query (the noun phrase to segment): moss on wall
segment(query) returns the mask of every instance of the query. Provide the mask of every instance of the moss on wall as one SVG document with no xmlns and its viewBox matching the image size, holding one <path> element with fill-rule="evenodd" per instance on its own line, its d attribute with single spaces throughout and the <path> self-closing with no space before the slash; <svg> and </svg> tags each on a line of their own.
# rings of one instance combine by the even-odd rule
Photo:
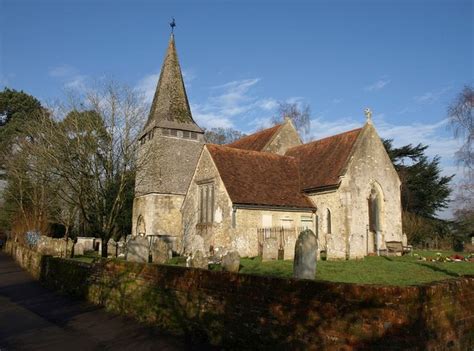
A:
<svg viewBox="0 0 474 351">
<path fill-rule="evenodd" d="M 162 265 L 143 264 L 114 260 L 103 260 L 91 265 L 59 258 L 43 257 L 41 279 L 48 286 L 63 292 L 86 298 L 93 303 L 104 306 L 109 310 L 133 317 L 137 320 L 158 326 L 173 333 L 185 335 L 197 342 L 208 342 L 228 348 L 301 349 L 391 349 L 438 350 L 442 349 L 465 350 L 474 347 L 474 277 L 464 277 L 425 285 L 404 287 L 349 284 L 274 278 Z M 11 251 L 22 252 L 26 249 L 14 244 L 6 247 Z M 31 264 L 28 269 L 35 269 Z"/>
</svg>

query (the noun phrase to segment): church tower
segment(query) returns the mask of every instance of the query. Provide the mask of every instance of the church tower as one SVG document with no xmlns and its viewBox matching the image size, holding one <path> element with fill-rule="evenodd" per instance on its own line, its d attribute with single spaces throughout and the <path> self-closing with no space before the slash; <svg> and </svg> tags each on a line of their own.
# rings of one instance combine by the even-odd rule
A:
<svg viewBox="0 0 474 351">
<path fill-rule="evenodd" d="M 182 235 L 182 218 L 180 210 L 204 143 L 203 131 L 193 119 L 188 100 L 175 46 L 174 34 L 171 34 L 168 47 L 148 118 L 139 140 L 138 162 L 133 209 L 133 218 L 132 235 L 158 235 L 168 237 L 179 245 L 179 239 Z"/>
</svg>

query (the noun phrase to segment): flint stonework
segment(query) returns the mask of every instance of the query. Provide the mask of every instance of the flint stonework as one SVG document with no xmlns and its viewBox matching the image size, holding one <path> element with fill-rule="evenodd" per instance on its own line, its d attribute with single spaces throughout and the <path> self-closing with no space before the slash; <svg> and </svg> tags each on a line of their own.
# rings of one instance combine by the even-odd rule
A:
<svg viewBox="0 0 474 351">
<path fill-rule="evenodd" d="M 317 239 L 314 233 L 311 230 L 307 229 L 300 233 L 296 242 L 295 248 L 294 267 L 294 277 L 300 279 L 314 279 L 316 272 L 316 257 L 318 248 L 317 245 Z"/>
</svg>

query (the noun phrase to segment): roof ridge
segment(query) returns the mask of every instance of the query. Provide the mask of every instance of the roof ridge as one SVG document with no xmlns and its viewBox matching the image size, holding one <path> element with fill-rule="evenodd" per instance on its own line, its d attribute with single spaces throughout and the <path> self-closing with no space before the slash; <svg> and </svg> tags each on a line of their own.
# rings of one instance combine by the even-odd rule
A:
<svg viewBox="0 0 474 351">
<path fill-rule="evenodd" d="M 278 159 L 282 159 L 284 158 L 289 159 L 296 160 L 296 158 L 292 156 L 286 155 L 280 155 L 278 154 L 261 151 L 245 149 L 237 148 L 229 146 L 228 145 L 230 144 L 220 145 L 222 144 L 217 144 L 207 143 L 206 146 L 214 147 L 220 149 L 224 149 L 229 151 L 232 152 L 244 154 L 252 154 L 256 156 L 257 155 L 264 157 Z"/>
<path fill-rule="evenodd" d="M 288 149 L 288 151 L 291 150 L 298 148 L 300 148 L 314 144 L 315 144 L 322 141 L 347 134 L 357 131 L 361 131 L 363 128 L 364 127 L 360 127 L 354 129 L 336 134 L 332 135 L 319 139 L 314 140 L 310 142 L 295 146 Z"/>
</svg>

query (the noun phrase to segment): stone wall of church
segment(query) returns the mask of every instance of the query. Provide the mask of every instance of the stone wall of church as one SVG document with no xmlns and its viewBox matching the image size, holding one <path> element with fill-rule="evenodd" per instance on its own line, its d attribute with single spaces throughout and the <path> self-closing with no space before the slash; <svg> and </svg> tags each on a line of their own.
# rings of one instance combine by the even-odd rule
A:
<svg viewBox="0 0 474 351">
<path fill-rule="evenodd" d="M 184 195 L 149 194 L 135 197 L 133 206 L 132 227 L 132 235 L 137 235 L 139 231 L 143 231 L 143 229 L 138 230 L 140 215 L 143 219 L 143 223 L 145 235 L 170 235 L 178 238 L 177 240 L 178 248 L 180 248 L 180 239 L 182 236 L 182 224 L 181 207 L 184 199 Z"/>
<path fill-rule="evenodd" d="M 271 142 L 269 143 L 263 151 L 269 152 L 281 155 L 284 155 L 288 149 L 302 144 L 299 136 L 291 121 L 287 120 L 282 126 Z"/>
<path fill-rule="evenodd" d="M 345 259 L 347 250 L 346 245 L 346 238 L 348 230 L 345 215 L 344 200 L 344 196 L 340 191 L 334 190 L 333 191 L 321 192 L 310 196 L 317 207 L 317 232 L 319 248 L 320 251 L 326 251 L 326 255 L 327 259 Z M 328 209 L 330 212 L 331 229 L 329 234 L 328 221 Z"/>
<path fill-rule="evenodd" d="M 237 250 L 242 257 L 256 257 L 259 253 L 259 247 L 258 228 L 277 228 L 281 227 L 290 228 L 295 228 L 294 235 L 290 238 L 291 242 L 287 241 L 288 245 L 285 246 L 285 250 L 289 251 L 284 255 L 292 257 L 294 253 L 294 245 L 298 234 L 297 231 L 305 224 L 302 224 L 302 218 L 312 218 L 312 223 L 305 222 L 311 230 L 315 231 L 315 218 L 311 212 L 304 212 L 284 211 L 261 209 L 237 209 L 235 213 L 235 228 L 231 229 L 232 237 L 231 245 L 232 249 Z"/>
<path fill-rule="evenodd" d="M 183 216 L 184 250 L 187 254 L 199 249 L 207 253 L 212 245 L 213 249 L 237 250 L 242 257 L 254 257 L 258 255 L 258 243 L 257 228 L 268 227 L 276 227 L 285 225 L 300 226 L 302 216 L 311 216 L 311 212 L 295 212 L 237 208 L 234 215 L 233 205 L 211 157 L 205 148 L 197 166 L 196 172 L 191 182 L 188 193 L 182 207 Z M 199 185 L 214 183 L 214 220 L 212 224 L 199 224 Z"/>
<path fill-rule="evenodd" d="M 217 170 L 211 157 L 208 151 L 204 148 L 188 190 L 187 195 L 182 207 L 183 218 L 183 222 L 182 226 L 184 234 L 184 253 L 191 253 L 197 250 L 208 252 L 211 246 L 215 248 L 224 246 L 226 247 L 230 246 L 231 235 L 229 231 L 231 224 L 232 208 L 232 204 Z M 213 216 L 214 222 L 210 224 L 199 223 L 200 212 L 199 209 L 199 191 L 201 186 L 206 184 L 212 184 L 214 188 L 214 193 Z"/>
<path fill-rule="evenodd" d="M 203 146 L 203 134 L 197 134 L 198 140 L 183 138 L 183 131 L 177 131 L 177 137 L 163 135 L 163 131 L 170 131 L 166 129 L 156 128 L 149 135 L 145 136 L 139 148 L 139 169 L 137 173 L 135 191 L 137 196 L 150 193 L 173 194 L 178 194 L 185 195 L 196 166 L 197 162 Z"/>
<path fill-rule="evenodd" d="M 346 174 L 343 178 L 339 190 L 347 205 L 348 239 L 348 257 L 353 258 L 360 258 L 374 251 L 374 241 L 375 235 L 369 231 L 369 211 L 368 200 L 372 189 L 382 197 L 379 211 L 380 217 L 380 239 L 381 248 L 385 248 L 385 241 L 402 241 L 401 197 L 400 192 L 400 181 L 396 172 L 374 127 L 368 123 L 364 128 L 357 142 L 354 153 L 351 158 Z"/>
</svg>

